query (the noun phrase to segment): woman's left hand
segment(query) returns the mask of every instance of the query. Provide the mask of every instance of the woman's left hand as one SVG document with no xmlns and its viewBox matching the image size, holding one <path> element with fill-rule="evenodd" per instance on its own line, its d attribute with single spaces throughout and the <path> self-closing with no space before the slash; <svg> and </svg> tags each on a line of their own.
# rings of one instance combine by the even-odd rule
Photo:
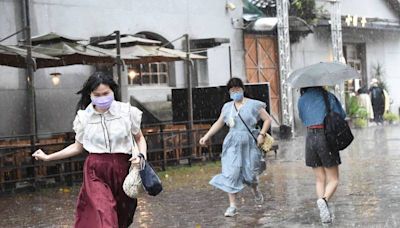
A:
<svg viewBox="0 0 400 228">
<path fill-rule="evenodd" d="M 265 137 L 261 135 L 258 135 L 257 140 L 257 144 L 258 146 L 262 145 L 265 139 Z"/>
<path fill-rule="evenodd" d="M 130 162 L 135 165 L 139 164 L 141 160 L 141 157 L 137 156 L 131 156 L 133 157 L 129 159 Z"/>
</svg>

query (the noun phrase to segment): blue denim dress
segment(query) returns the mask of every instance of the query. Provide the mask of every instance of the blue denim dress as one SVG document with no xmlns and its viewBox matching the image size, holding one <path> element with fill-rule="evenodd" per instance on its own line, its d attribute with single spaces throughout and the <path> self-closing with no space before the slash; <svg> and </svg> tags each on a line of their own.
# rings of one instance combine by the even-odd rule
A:
<svg viewBox="0 0 400 228">
<path fill-rule="evenodd" d="M 258 148 L 254 139 L 244 125 L 234 107 L 234 102 L 233 101 L 223 104 L 222 113 L 225 123 L 231 127 L 223 142 L 221 159 L 222 169 L 222 173 L 217 175 L 211 179 L 210 184 L 217 188 L 229 193 L 235 193 L 239 192 L 247 185 L 257 183 L 257 176 L 263 172 L 260 165 L 263 161 L 261 152 Z M 252 132 L 255 137 L 257 137 L 259 130 L 255 128 L 257 123 L 260 119 L 259 110 L 266 107 L 265 103 L 257 100 L 248 99 L 239 110 L 240 115 Z M 232 127 L 231 122 L 235 122 Z"/>
</svg>

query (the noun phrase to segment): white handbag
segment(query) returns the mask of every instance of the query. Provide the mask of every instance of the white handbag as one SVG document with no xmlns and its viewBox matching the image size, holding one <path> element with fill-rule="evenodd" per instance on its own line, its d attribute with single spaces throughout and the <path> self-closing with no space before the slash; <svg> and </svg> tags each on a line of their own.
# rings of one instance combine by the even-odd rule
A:
<svg viewBox="0 0 400 228">
<path fill-rule="evenodd" d="M 142 183 L 141 184 L 141 179 L 139 173 L 140 168 L 139 167 L 138 165 L 134 165 L 132 164 L 129 171 L 128 175 L 126 176 L 122 186 L 124 191 L 128 197 L 129 196 L 131 198 L 137 198 L 139 193 L 140 188 Z"/>
<path fill-rule="evenodd" d="M 123 190 L 126 194 L 128 196 L 131 198 L 137 198 L 142 185 L 142 182 L 139 174 L 140 168 L 140 164 L 131 164 L 128 175 L 126 176 L 122 186 Z M 132 155 L 138 155 L 139 153 L 136 147 L 136 143 L 133 139 L 132 134 L 130 134 L 131 138 L 132 143 L 133 141 L 132 150 Z"/>
</svg>

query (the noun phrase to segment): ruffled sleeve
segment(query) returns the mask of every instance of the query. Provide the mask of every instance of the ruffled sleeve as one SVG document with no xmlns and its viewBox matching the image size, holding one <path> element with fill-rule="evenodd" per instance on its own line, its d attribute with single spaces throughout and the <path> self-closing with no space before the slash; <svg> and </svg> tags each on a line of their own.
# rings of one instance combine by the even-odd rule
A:
<svg viewBox="0 0 400 228">
<path fill-rule="evenodd" d="M 227 122 L 227 119 L 229 118 L 230 112 L 233 110 L 231 110 L 233 106 L 229 104 L 232 102 L 226 102 L 223 106 L 221 110 L 221 115 L 223 116 L 224 122 Z"/>
<path fill-rule="evenodd" d="M 256 100 L 255 101 L 255 109 L 257 112 L 261 110 L 259 109 L 265 109 L 266 107 L 266 103 Z"/>
<path fill-rule="evenodd" d="M 75 140 L 82 144 L 83 143 L 84 127 L 80 119 L 78 114 L 77 114 L 73 122 L 73 129 L 75 132 Z"/>
<path fill-rule="evenodd" d="M 142 110 L 141 112 L 138 108 L 131 106 L 130 109 L 130 114 L 131 128 L 131 132 L 133 135 L 137 135 L 135 134 L 139 133 L 142 119 Z"/>
</svg>

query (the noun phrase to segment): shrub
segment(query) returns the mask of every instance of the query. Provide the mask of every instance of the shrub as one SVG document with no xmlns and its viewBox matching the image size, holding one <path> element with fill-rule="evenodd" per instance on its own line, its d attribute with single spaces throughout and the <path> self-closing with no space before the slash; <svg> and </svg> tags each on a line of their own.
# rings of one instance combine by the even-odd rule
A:
<svg viewBox="0 0 400 228">
<path fill-rule="evenodd" d="M 383 117 L 384 119 L 385 120 L 390 122 L 394 122 L 399 120 L 399 116 L 393 113 L 389 112 L 388 112 L 386 113 L 385 113 Z"/>
<path fill-rule="evenodd" d="M 348 103 L 348 115 L 351 117 L 355 117 L 357 113 L 360 108 L 359 104 L 358 103 L 357 98 L 354 96 L 353 96 L 349 98 Z"/>
<path fill-rule="evenodd" d="M 357 127 L 362 128 L 366 127 L 368 123 L 367 119 L 360 118 L 356 118 L 354 121 L 354 126 Z"/>
<path fill-rule="evenodd" d="M 366 109 L 367 108 L 361 107 L 359 107 L 355 114 L 356 117 L 363 119 L 367 119 L 368 117 L 368 113 Z"/>
</svg>

